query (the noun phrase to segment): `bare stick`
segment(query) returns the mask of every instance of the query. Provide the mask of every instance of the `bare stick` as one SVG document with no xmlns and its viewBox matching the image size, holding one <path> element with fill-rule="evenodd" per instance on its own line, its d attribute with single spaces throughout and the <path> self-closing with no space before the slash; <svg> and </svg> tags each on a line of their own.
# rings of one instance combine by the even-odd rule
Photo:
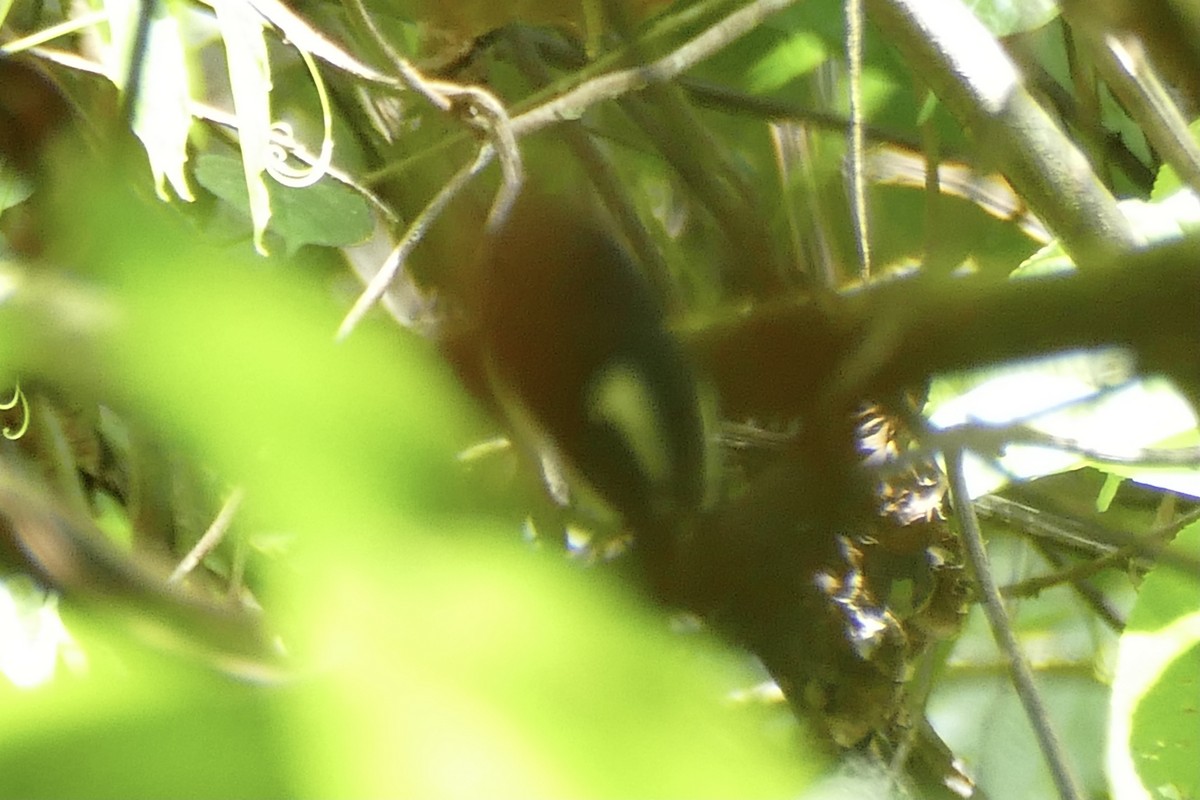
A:
<svg viewBox="0 0 1200 800">
<path fill-rule="evenodd" d="M 489 144 L 485 144 L 480 150 L 475 161 L 461 168 L 441 189 L 411 224 L 397 245 L 350 310 L 339 327 L 335 339 L 340 342 L 347 337 L 371 308 L 380 300 L 405 263 L 412 251 L 423 238 L 430 225 L 437 219 L 448 204 L 467 184 L 470 180 L 487 166 L 495 156 L 495 149 Z"/>
<path fill-rule="evenodd" d="M 504 176 L 504 187 L 501 191 L 501 199 L 508 193 L 514 196 L 497 205 L 510 205 L 522 181 L 521 161 L 515 135 L 506 109 L 496 96 L 485 88 L 427 78 L 395 49 L 374 23 L 361 0 L 346 0 L 350 9 L 379 49 L 389 60 L 405 85 L 420 94 L 436 107 L 448 113 L 458 107 L 465 107 L 464 119 L 488 133 L 499 155 Z"/>
<path fill-rule="evenodd" d="M 757 0 L 725 17 L 676 50 L 646 66 L 617 71 L 596 77 L 559 97 L 510 120 L 501 102 L 483 89 L 427 79 L 391 47 L 372 22 L 360 0 L 347 0 L 348 7 L 355 13 L 382 52 L 387 56 L 406 85 L 421 94 L 437 107 L 449 111 L 457 101 L 467 100 L 472 120 L 489 133 L 490 142 L 482 147 L 475 162 L 457 173 L 421 213 L 342 322 L 335 338 L 342 341 L 381 297 L 427 229 L 454 196 L 498 154 L 505 179 L 489 213 L 486 228 L 490 231 L 500 227 L 519 191 L 523 179 L 517 139 L 568 118 L 574 118 L 585 109 L 600 102 L 616 98 L 656 82 L 669 81 L 759 25 L 768 16 L 792 4 L 798 0 Z"/>
<path fill-rule="evenodd" d="M 1037 738 L 1060 797 L 1064 800 L 1083 800 L 1084 796 L 1068 763 L 1060 742 L 1054 731 L 1034 680 L 1032 669 L 1020 647 L 1007 615 L 999 589 L 992 574 L 977 517 L 967 488 L 961 450 L 946 450 L 945 456 L 956 513 L 961 523 L 963 541 L 981 596 L 983 607 L 996 642 L 1008 661 L 1010 676 Z"/>
<path fill-rule="evenodd" d="M 346 0 L 347 4 L 377 46 L 387 57 L 405 85 L 423 96 L 435 107 L 445 112 L 458 112 L 467 123 L 484 131 L 490 138 L 480 149 L 475 160 L 455 173 L 413 222 L 387 260 L 369 283 L 339 327 L 335 340 L 344 340 L 373 305 L 380 300 L 430 226 L 455 196 L 498 155 L 503 175 L 502 184 L 494 200 L 486 222 L 486 230 L 493 231 L 503 223 L 518 195 L 524 179 L 522 163 L 515 133 L 506 108 L 496 96 L 484 88 L 428 78 L 393 48 L 376 26 L 360 0 Z"/>
<path fill-rule="evenodd" d="M 852 214 L 860 259 L 860 275 L 863 282 L 871 278 L 871 256 L 865 180 L 865 162 L 864 119 L 862 89 L 863 31 L 864 16 L 863 0 L 845 0 L 845 12 L 847 61 L 849 70 L 849 103 L 850 121 L 848 127 L 848 157 L 850 192 L 852 203 Z"/>
<path fill-rule="evenodd" d="M 244 497 L 244 490 L 239 487 L 232 492 L 211 524 L 196 544 L 185 556 L 169 577 L 166 583 L 175 585 L 198 566 L 202 559 L 218 546 L 223 539 Z"/>
<path fill-rule="evenodd" d="M 519 138 L 564 120 L 577 118 L 584 110 L 601 102 L 614 99 L 652 84 L 672 80 L 758 26 L 769 16 L 797 2 L 797 0 L 756 0 L 722 19 L 674 51 L 646 65 L 612 72 L 593 78 L 560 96 L 512 119 L 513 132 Z"/>
</svg>

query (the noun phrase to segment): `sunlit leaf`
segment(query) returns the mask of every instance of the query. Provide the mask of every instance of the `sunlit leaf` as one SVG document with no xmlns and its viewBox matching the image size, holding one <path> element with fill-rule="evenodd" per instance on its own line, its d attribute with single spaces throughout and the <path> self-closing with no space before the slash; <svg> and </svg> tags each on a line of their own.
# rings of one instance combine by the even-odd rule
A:
<svg viewBox="0 0 1200 800">
<path fill-rule="evenodd" d="M 21 575 L 6 579 L 0 579 L 0 677 L 21 688 L 37 686 L 52 678 L 63 649 L 75 646 L 62 624 L 57 607 L 58 598 Z"/>
<path fill-rule="evenodd" d="M 180 19 L 187 9 L 168 1 L 149 4 L 128 0 L 105 0 L 112 35 L 110 76 L 122 90 L 129 90 L 134 76 L 128 74 L 131 67 L 138 66 L 136 101 L 133 106 L 133 130 L 145 147 L 160 196 L 167 199 L 166 184 L 183 200 L 193 200 L 185 169 L 189 133 L 192 121 L 189 89 L 191 82 Z M 131 62 L 139 15 L 143 13 L 150 13 L 145 45 L 139 65 Z"/>
<path fill-rule="evenodd" d="M 270 104 L 271 76 L 262 19 L 250 5 L 232 0 L 218 0 L 213 3 L 224 44 L 230 82 L 238 124 L 238 136 L 256 248 L 263 255 L 267 252 L 264 237 L 272 212 L 264 175 L 270 155 L 271 110 Z"/>
<path fill-rule="evenodd" d="M 1156 178 L 1151 197 L 1152 201 L 1162 201 L 1186 187 L 1174 167 L 1169 164 L 1164 164 L 1160 169 Z M 1200 119 L 1189 124 L 1189 130 L 1195 140 L 1200 141 Z"/>
<path fill-rule="evenodd" d="M 10 167 L 5 161 L 0 160 L 0 212 L 17 205 L 27 199 L 32 193 L 33 187 L 30 181 Z"/>
<path fill-rule="evenodd" d="M 786 36 L 781 36 L 774 46 L 767 50 L 756 63 L 750 66 L 747 76 L 747 85 L 751 92 L 770 92 L 780 88 L 800 76 L 806 74 L 828 58 L 829 54 L 819 36 L 808 31 L 798 31 Z"/>
<path fill-rule="evenodd" d="M 972 10 L 992 33 L 999 37 L 1008 36 L 1041 27 L 1059 15 L 1057 0 L 965 0 L 965 5 Z"/>
</svg>

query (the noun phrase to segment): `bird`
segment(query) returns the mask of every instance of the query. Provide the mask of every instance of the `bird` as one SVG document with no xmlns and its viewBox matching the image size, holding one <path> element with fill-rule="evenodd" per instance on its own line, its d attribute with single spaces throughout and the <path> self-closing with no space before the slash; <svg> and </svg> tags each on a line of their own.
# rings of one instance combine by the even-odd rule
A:
<svg viewBox="0 0 1200 800">
<path fill-rule="evenodd" d="M 618 241 L 574 202 L 527 189 L 506 222 L 486 237 L 475 273 L 472 307 L 479 369 L 514 437 L 561 466 L 570 483 L 607 505 L 633 533 L 633 555 L 651 597 L 667 606 L 695 614 L 717 632 L 759 658 L 798 716 L 815 721 L 830 752 L 900 750 L 911 727 L 903 676 L 931 639 L 960 623 L 964 600 L 961 569 L 941 513 L 942 480 L 926 469 L 909 469 L 897 478 L 872 482 L 871 470 L 908 448 L 911 437 L 884 407 L 810 414 L 763 464 L 718 487 L 721 459 L 713 450 L 715 409 L 706 407 L 704 378 L 671 328 L 659 298 Z M 910 579 L 919 586 L 917 613 L 905 614 L 887 604 L 895 583 Z M 920 782 L 940 791 L 950 763 L 935 753 L 933 775 Z"/>
<path fill-rule="evenodd" d="M 590 500 L 597 500 L 639 534 L 644 549 L 663 544 L 671 521 L 697 513 L 706 503 L 711 465 L 705 393 L 687 352 L 670 330 L 663 304 L 619 241 L 572 201 L 527 188 L 504 223 L 484 242 L 472 294 L 481 372 L 517 436 L 560 467 L 576 490 Z"/>
</svg>

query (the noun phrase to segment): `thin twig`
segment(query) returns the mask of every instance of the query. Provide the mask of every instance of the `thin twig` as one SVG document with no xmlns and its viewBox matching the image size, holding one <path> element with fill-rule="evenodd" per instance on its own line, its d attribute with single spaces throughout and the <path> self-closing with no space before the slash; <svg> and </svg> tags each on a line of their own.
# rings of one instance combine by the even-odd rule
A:
<svg viewBox="0 0 1200 800">
<path fill-rule="evenodd" d="M 109 18 L 109 11 L 92 11 L 13 40 L 6 42 L 0 46 L 0 57 L 15 55 L 30 50 L 36 50 L 46 43 L 91 27 L 106 23 Z"/>
<path fill-rule="evenodd" d="M 517 139 L 567 118 L 576 118 L 585 109 L 600 102 L 616 98 L 654 83 L 671 80 L 756 27 L 771 14 L 780 11 L 798 0 L 757 0 L 725 17 L 671 53 L 647 65 L 601 75 L 510 121 L 498 100 L 484 90 L 425 78 L 390 46 L 367 15 L 360 0 L 347 0 L 379 47 L 393 63 L 403 80 L 440 108 L 449 109 L 451 100 L 469 98 L 476 112 L 487 120 L 486 127 L 493 138 L 481 148 L 476 161 L 456 174 L 422 212 L 341 324 L 335 339 L 342 341 L 380 298 L 430 224 L 458 192 L 499 153 L 506 179 L 488 215 L 487 230 L 493 230 L 503 221 L 520 188 L 521 173 Z"/>
<path fill-rule="evenodd" d="M 584 168 L 605 206 L 618 223 L 620 230 L 628 240 L 639 263 L 646 271 L 653 285 L 662 297 L 671 297 L 672 287 L 666 262 L 660 249 L 639 217 L 626 186 L 616 171 L 608 156 L 584 125 L 571 125 L 564 128 L 564 139 Z M 517 66 L 536 87 L 550 83 L 551 75 L 527 31 L 518 25 L 508 34 Z"/>
<path fill-rule="evenodd" d="M 480 172 L 493 160 L 496 150 L 486 142 L 481 148 L 474 162 L 466 165 L 454 174 L 414 220 L 385 262 L 369 283 L 339 326 L 335 340 L 342 341 L 348 336 L 371 308 L 380 300 L 404 265 L 412 251 L 423 238 L 428 228 L 439 216 L 452 199 Z"/>
<path fill-rule="evenodd" d="M 499 155 L 504 176 L 504 187 L 493 209 L 493 217 L 497 207 L 502 206 L 506 212 L 522 181 L 521 161 L 514 131 L 506 109 L 499 99 L 491 92 L 481 87 L 428 78 L 393 47 L 376 25 L 361 0 L 346 0 L 350 9 L 374 43 L 387 58 L 406 86 L 420 94 L 438 109 L 448 113 L 460 107 L 465 111 L 464 117 L 470 124 L 483 130 L 489 135 Z"/>
<path fill-rule="evenodd" d="M 1076 584 L 1105 570 L 1127 563 L 1130 558 L 1137 555 L 1136 548 L 1123 548 L 1102 556 L 1075 564 L 1070 567 L 1045 575 L 1040 575 L 1001 587 L 1001 595 L 1008 599 L 1035 597 L 1047 589 L 1069 583 Z M 1047 547 L 1045 542 L 1039 542 L 1039 550 L 1045 550 L 1045 554 L 1052 552 Z"/>
<path fill-rule="evenodd" d="M 785 97 L 751 95 L 732 87 L 687 75 L 676 82 L 699 106 L 739 116 L 753 116 L 779 122 L 793 122 L 827 131 L 842 132 L 847 129 L 848 120 L 845 116 L 808 107 Z M 863 129 L 866 139 L 873 143 L 888 144 L 911 151 L 919 151 L 922 143 L 911 135 L 866 124 Z"/>
<path fill-rule="evenodd" d="M 202 559 L 215 549 L 223 539 L 244 497 L 244 490 L 239 487 L 232 492 L 211 524 L 195 545 L 185 556 L 169 577 L 166 583 L 175 585 L 198 566 Z"/>
<path fill-rule="evenodd" d="M 799 0 L 757 0 L 722 19 L 666 55 L 649 64 L 600 74 L 523 112 L 511 120 L 511 131 L 516 140 L 561 122 L 577 119 L 582 112 L 599 103 L 617 98 L 655 83 L 670 81 L 755 28 L 771 15 L 793 4 Z M 459 138 L 445 137 L 439 143 L 419 154 L 397 161 L 372 177 L 376 179 L 403 171 L 413 162 L 461 142 Z M 359 0 L 346 0 L 352 9 Z"/>
<path fill-rule="evenodd" d="M 401 86 L 400 82 L 390 76 L 382 74 L 349 53 L 346 49 L 327 37 L 280 0 L 246 0 L 254 10 L 278 29 L 292 46 L 308 52 L 332 66 L 367 82 L 395 89 Z"/>
<path fill-rule="evenodd" d="M 1026 535 L 1038 537 L 1056 546 L 1100 557 L 1127 547 L 1132 556 L 1146 559 L 1156 564 L 1190 575 L 1200 574 L 1200 559 L 1166 546 L 1169 539 L 1185 527 L 1200 519 L 1200 509 L 1190 511 L 1168 524 L 1140 536 L 1120 529 L 1087 525 L 1050 511 L 1032 507 L 1013 499 L 997 495 L 987 495 L 975 501 L 976 510 L 987 518 L 996 519 L 1017 529 Z"/>
<path fill-rule="evenodd" d="M 518 195 L 524 180 L 523 167 L 514 127 L 505 106 L 494 94 L 484 88 L 428 78 L 391 46 L 374 22 L 361 0 L 346 0 L 347 5 L 378 48 L 388 59 L 404 84 L 444 112 L 458 111 L 467 123 L 485 132 L 489 138 L 480 148 L 475 160 L 455 173 L 413 222 L 387 260 L 367 286 L 341 324 L 335 337 L 337 341 L 344 340 L 373 305 L 380 300 L 412 251 L 452 199 L 460 193 L 471 180 L 498 156 L 503 177 L 485 224 L 485 230 L 492 232 L 502 225 Z"/>
<path fill-rule="evenodd" d="M 1148 195 L 1152 189 L 1156 174 L 1130 148 L 1119 133 L 1106 130 L 1100 122 L 1090 118 L 1080 105 L 1075 96 L 1057 81 L 1042 64 L 1031 58 L 1022 59 L 1020 66 L 1028 84 L 1049 103 L 1056 114 L 1082 139 L 1095 141 L 1093 147 L 1102 163 L 1110 164 L 1122 172 L 1128 180 Z"/>
<path fill-rule="evenodd" d="M 1106 83 L 1164 161 L 1172 166 L 1183 183 L 1195 190 L 1200 190 L 1200 150 L 1188 129 L 1188 122 L 1149 58 L 1140 39 L 1128 31 L 1114 30 L 1100 20 L 1089 5 L 1078 2 L 1065 2 L 1062 13 L 1088 46 Z"/>
<path fill-rule="evenodd" d="M 1083 800 L 1084 795 L 1067 761 L 1066 755 L 1054 730 L 1035 683 L 1031 666 L 1020 647 L 1007 615 L 1000 592 L 992 574 L 979 523 L 968 491 L 961 450 L 948 450 L 945 455 L 956 513 L 961 524 L 964 546 L 981 594 L 982 604 L 996 643 L 1006 657 L 1012 681 L 1036 735 L 1060 797 L 1064 800 Z"/>
<path fill-rule="evenodd" d="M 865 178 L 864 116 L 862 90 L 863 32 L 864 15 L 863 0 L 845 0 L 846 49 L 849 77 L 849 106 L 850 118 L 847 131 L 848 149 L 849 184 L 852 203 L 852 215 L 860 258 L 860 277 L 865 283 L 871 277 L 871 256 Z"/>
<path fill-rule="evenodd" d="M 706 59 L 759 25 L 769 16 L 797 2 L 797 0 L 756 0 L 722 19 L 677 49 L 646 65 L 603 74 L 584 83 L 567 92 L 512 119 L 513 132 L 519 138 L 567 119 L 573 119 L 592 106 L 644 88 L 652 83 L 669 81 Z"/>
<path fill-rule="evenodd" d="M 1080 564 L 1070 568 L 1064 568 L 1065 559 L 1046 542 L 1034 541 L 1034 546 L 1043 557 L 1058 571 L 1050 575 L 1038 577 L 1045 579 L 1061 579 L 1047 585 L 1060 585 L 1067 582 L 1082 602 L 1097 616 L 1115 632 L 1119 633 L 1125 628 L 1125 621 L 1121 614 L 1109 601 L 1103 592 L 1086 579 L 1095 571 L 1087 569 L 1102 561 L 1108 562 L 1109 556 Z M 1023 595 L 1009 591 L 1036 582 L 1038 578 L 1003 587 L 1001 593 L 1007 599 L 1012 599 Z M 1038 589 L 1035 595 L 1048 586 L 1044 585 Z"/>
<path fill-rule="evenodd" d="M 1042 447 L 1072 454 L 1095 463 L 1119 466 L 1154 467 L 1158 468 L 1175 467 L 1193 468 L 1200 465 L 1200 446 L 1187 446 L 1164 448 L 1140 448 L 1137 453 L 1124 454 L 1090 447 L 1077 439 L 1046 433 L 1026 424 L 1002 425 L 988 425 L 973 422 L 946 428 L 934 434 L 930 444 L 940 449 L 954 444 L 981 453 L 998 453 L 1010 445 L 1024 445 Z"/>
</svg>

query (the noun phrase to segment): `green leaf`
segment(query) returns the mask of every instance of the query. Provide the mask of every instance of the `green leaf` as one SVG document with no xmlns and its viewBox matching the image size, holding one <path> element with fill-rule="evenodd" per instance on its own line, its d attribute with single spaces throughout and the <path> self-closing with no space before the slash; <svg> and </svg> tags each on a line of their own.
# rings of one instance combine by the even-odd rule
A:
<svg viewBox="0 0 1200 800">
<path fill-rule="evenodd" d="M 245 487 L 248 506 L 273 529 L 295 532 L 294 549 L 271 581 L 270 620 L 297 666 L 280 685 L 233 682 L 200 669 L 169 668 L 124 641 L 100 608 L 77 620 L 89 653 L 109 653 L 116 666 L 78 684 L 66 675 L 16 708 L 5 700 L 0 722 L 0 783 L 6 796 L 605 797 L 796 797 L 821 763 L 805 747 L 787 711 L 729 704 L 727 693 L 749 681 L 744 659 L 707 638 L 672 634 L 664 614 L 632 600 L 627 588 L 523 543 L 520 520 L 475 483 L 454 454 L 479 434 L 472 409 L 422 341 L 365 326 L 339 346 L 331 340 L 341 311 L 301 269 L 210 247 L 158 206 L 143 208 L 97 173 L 68 182 L 92 213 L 78 216 L 75 230 L 116 314 L 91 321 L 38 307 L 65 295 L 0 307 L 0 361 L 59 382 L 104 380 L 114 407 L 134 409 L 173 442 Z M 90 331 L 70 352 L 46 358 L 63 327 Z"/>
<path fill-rule="evenodd" d="M 291 255 L 302 246 L 308 244 L 337 247 L 363 242 L 373 232 L 374 220 L 370 206 L 362 196 L 348 187 L 328 177 L 311 186 L 300 188 L 289 187 L 273 182 L 267 183 L 272 209 L 269 230 L 283 239 L 286 252 Z M 217 154 L 205 154 L 196 159 L 195 176 L 200 184 L 244 215 L 251 215 L 241 164 L 234 158 Z"/>
<path fill-rule="evenodd" d="M 4 160 L 0 158 L 0 212 L 17 205 L 30 197 L 33 191 L 33 183 L 26 177 L 15 170 Z"/>
<path fill-rule="evenodd" d="M 1200 730 L 1196 724 L 1196 716 L 1200 712 L 1200 632 L 1194 629 L 1191 633 L 1192 648 L 1179 653 L 1163 671 L 1159 679 L 1140 700 L 1132 720 L 1134 732 L 1130 746 L 1137 754 L 1136 761 L 1143 784 L 1154 788 L 1157 794 L 1165 798 L 1183 798 L 1200 796 Z"/>
<path fill-rule="evenodd" d="M 1056 239 L 1045 245 L 1023 262 L 1011 273 L 1011 277 L 1018 278 L 1038 277 L 1074 271 L 1076 267 L 1072 259 L 1067 255 L 1060 242 Z"/>
<path fill-rule="evenodd" d="M 1158 172 L 1151 196 L 1151 201 L 1159 201 L 1164 200 L 1184 188 L 1183 184 L 1176 171 L 1170 164 L 1164 164 Z M 1200 120 L 1196 120 L 1188 126 L 1193 139 L 1200 143 Z"/>
<path fill-rule="evenodd" d="M 179 197 L 190 202 L 193 198 L 186 176 L 187 147 L 192 118 L 190 107 L 190 78 L 180 18 L 189 11 L 175 3 L 163 2 L 147 5 L 136 0 L 105 0 L 112 33 L 112 47 L 110 59 L 110 76 L 123 91 L 126 87 L 129 55 L 133 48 L 139 14 L 147 11 L 151 14 L 139 77 L 138 93 L 134 107 L 133 130 L 145 148 L 160 198 L 167 199 L 166 186 L 168 182 Z"/>
<path fill-rule="evenodd" d="M 1138 798 L 1162 798 L 1166 800 L 1200 796 L 1200 667 L 1200 583 L 1196 575 L 1159 566 L 1145 578 L 1121 640 L 1111 702 L 1108 738 L 1107 767 L 1114 797 L 1123 800 Z M 1194 558 L 1200 556 L 1200 523 L 1194 523 L 1179 534 L 1173 548 Z"/>
<path fill-rule="evenodd" d="M 808 31 L 798 30 L 778 37 L 774 44 L 754 63 L 749 66 L 746 78 L 747 88 L 753 93 L 768 93 L 781 88 L 793 80 L 809 72 L 830 57 L 822 39 L 816 34 Z"/>
</svg>

